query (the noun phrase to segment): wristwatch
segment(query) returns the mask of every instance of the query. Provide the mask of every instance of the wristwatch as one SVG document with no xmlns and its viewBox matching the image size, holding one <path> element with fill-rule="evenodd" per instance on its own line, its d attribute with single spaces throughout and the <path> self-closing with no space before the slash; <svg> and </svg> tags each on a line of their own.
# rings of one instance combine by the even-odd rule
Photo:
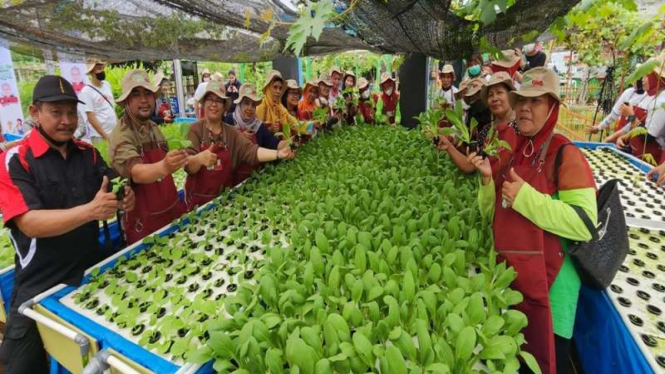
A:
<svg viewBox="0 0 665 374">
<path fill-rule="evenodd" d="M 636 118 L 636 116 L 634 115 L 630 115 L 627 117 L 627 121 L 630 123 L 632 123 Z"/>
</svg>

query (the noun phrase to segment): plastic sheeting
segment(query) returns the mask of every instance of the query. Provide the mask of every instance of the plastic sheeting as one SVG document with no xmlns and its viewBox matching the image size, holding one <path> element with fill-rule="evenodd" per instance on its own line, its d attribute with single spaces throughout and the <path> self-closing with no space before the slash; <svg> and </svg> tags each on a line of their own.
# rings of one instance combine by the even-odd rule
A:
<svg viewBox="0 0 665 374">
<path fill-rule="evenodd" d="M 654 374 L 654 372 L 605 291 L 597 291 L 589 289 L 583 285 L 580 292 L 574 335 L 575 344 L 585 373 L 622 374 Z"/>
<path fill-rule="evenodd" d="M 235 62 L 264 61 L 290 56 L 290 52 L 284 50 L 290 26 L 298 14 L 280 0 L 111 0 L 100 2 L 92 0 L 24 0 L 0 2 L 0 37 L 35 46 L 40 55 L 42 49 L 81 53 L 103 57 L 112 61 L 176 59 L 181 58 Z M 354 3 L 354 10 L 325 27 L 318 41 L 309 38 L 303 51 L 307 55 L 364 49 L 385 53 L 422 53 L 428 56 L 450 60 L 468 56 L 477 51 L 481 36 L 500 48 L 515 47 L 524 42 L 519 36 L 532 32 L 543 33 L 555 19 L 566 14 L 580 0 L 519 0 L 490 25 L 479 25 L 451 12 L 451 0 L 362 0 L 335 0 L 335 10 L 341 13 Z"/>
</svg>

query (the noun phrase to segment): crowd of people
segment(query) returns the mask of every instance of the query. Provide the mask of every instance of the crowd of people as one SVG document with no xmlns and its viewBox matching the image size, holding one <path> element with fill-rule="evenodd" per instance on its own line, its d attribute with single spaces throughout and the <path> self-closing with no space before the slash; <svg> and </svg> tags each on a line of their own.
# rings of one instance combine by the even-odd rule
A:
<svg viewBox="0 0 665 374">
<path fill-rule="evenodd" d="M 598 125 L 590 126 L 586 131 L 591 134 L 596 134 L 607 131 L 608 135 L 603 138 L 603 142 L 616 144 L 617 148 L 653 164 L 655 166 L 647 176 L 654 179 L 659 185 L 665 184 L 665 134 L 665 96 L 660 94 L 665 88 L 665 55 L 662 54 L 650 60 L 655 62 L 655 69 L 649 73 L 646 77 L 639 79 L 622 93 L 614 104 L 610 113 Z"/>
<path fill-rule="evenodd" d="M 221 191 L 245 180 L 262 163 L 295 158 L 295 153 L 284 138 L 278 136 L 286 127 L 308 121 L 322 132 L 332 123 L 351 123 L 357 115 L 374 124 L 376 116 L 385 116 L 387 124 L 395 124 L 399 96 L 395 80 L 387 72 L 379 78 L 380 93 L 372 95 L 368 80 L 336 67 L 301 88 L 296 81 L 283 78 L 278 70 L 269 71 L 262 88 L 236 80 L 226 84 L 217 79 L 205 80 L 197 99 L 198 120 L 190 126 L 187 136 L 192 145 L 185 149 L 169 149 L 159 125 L 152 118 L 159 113 L 163 76 L 152 78 L 143 70 L 132 70 L 122 79 L 122 94 L 115 101 L 104 93 L 104 64 L 98 61 L 88 70 L 95 79 L 86 95 L 77 95 L 69 81 L 57 76 L 44 76 L 35 87 L 30 112 L 35 129 L 0 155 L 0 207 L 6 225 L 11 231 L 17 253 L 16 283 L 0 355 L 8 373 L 46 373 L 47 360 L 35 323 L 16 311 L 23 302 L 60 283 L 80 285 L 84 270 L 100 260 L 97 224 L 121 211 L 126 241 L 131 244 L 178 218 L 182 214 L 214 199 Z M 479 123 L 471 138 L 475 148 L 443 135 L 434 146 L 449 155 L 461 172 L 480 175 L 478 199 L 481 214 L 492 224 L 496 254 L 516 270 L 517 278 L 511 286 L 522 293 L 524 300 L 516 307 L 527 315 L 530 322 L 523 332 L 528 345 L 523 348 L 534 355 L 544 374 L 566 374 L 581 280 L 566 250 L 571 241 L 588 241 L 592 236 L 574 207 L 582 209 L 594 223 L 597 219 L 596 188 L 590 167 L 579 149 L 555 130 L 561 103 L 558 74 L 544 66 L 543 56 L 527 48 L 525 59 L 519 50 L 502 51 L 502 57 L 482 66 L 471 62 L 458 89 L 454 67 L 445 64 L 439 72 L 440 89 L 436 106 L 463 111 L 465 124 Z M 610 126 L 613 119 L 628 117 L 618 128 L 642 121 L 658 144 L 665 139 L 664 126 L 649 125 L 664 110 L 657 97 L 645 106 L 638 98 L 652 97 L 664 87 L 665 68 L 648 75 L 643 93 L 638 86 L 625 95 L 625 100 L 601 126 Z M 110 166 L 106 164 L 97 150 L 88 143 L 77 140 L 78 106 L 82 105 L 99 138 L 109 139 Z M 100 112 L 113 107 L 112 100 L 125 111 L 111 129 Z M 110 191 L 109 181 L 119 175 L 130 181 L 122 199 Z M 187 174 L 184 201 L 179 198 L 172 174 L 183 168 Z M 489 147 L 497 140 L 501 141 L 499 149 L 489 154 Z M 439 124 L 444 128 L 454 125 L 445 120 Z"/>
<path fill-rule="evenodd" d="M 231 70 L 227 84 L 205 71 L 197 96 L 198 120 L 189 127 L 187 138 L 192 145 L 185 149 L 170 149 L 159 124 L 175 121 L 169 103 L 164 93 L 168 80 L 159 72 L 151 79 L 146 71 L 137 69 L 128 72 L 121 81 L 122 94 L 115 99 L 105 76 L 106 63 L 93 59 L 86 67 L 91 83 L 76 91 L 70 82 L 59 76 L 50 75 L 42 77 L 35 86 L 30 110 L 31 126 L 22 140 L 5 144 L 0 152 L 0 211 L 15 243 L 17 260 L 15 283 L 0 356 L 7 374 L 47 372 L 47 358 L 35 322 L 17 312 L 20 305 L 57 284 L 79 285 L 86 269 L 103 259 L 105 255 L 98 243 L 99 223 L 120 214 L 127 244 L 132 244 L 170 223 L 184 213 L 212 200 L 224 190 L 244 181 L 261 163 L 292 159 L 296 153 L 277 133 L 283 131 L 286 124 L 296 125 L 308 120 L 312 126 L 303 141 L 330 125 L 349 121 L 359 111 L 370 120 L 376 105 L 369 100 L 385 100 L 384 115 L 394 119 L 398 96 L 394 79 L 389 74 L 381 78 L 382 94 L 369 99 L 366 80 L 361 80 L 361 93 L 357 93 L 355 76 L 336 67 L 315 82 L 308 82 L 303 91 L 296 81 L 284 79 L 279 71 L 270 71 L 259 95 L 255 86 L 249 83 L 241 84 Z M 184 201 L 180 199 L 172 174 L 182 168 L 186 173 Z M 119 176 L 128 181 L 121 198 L 111 190 L 111 181 Z M 108 141 L 108 166 L 92 143 Z M 116 106 L 122 107 L 122 116 L 116 117 Z M 79 140 L 80 134 L 86 134 L 90 142 Z"/>
</svg>

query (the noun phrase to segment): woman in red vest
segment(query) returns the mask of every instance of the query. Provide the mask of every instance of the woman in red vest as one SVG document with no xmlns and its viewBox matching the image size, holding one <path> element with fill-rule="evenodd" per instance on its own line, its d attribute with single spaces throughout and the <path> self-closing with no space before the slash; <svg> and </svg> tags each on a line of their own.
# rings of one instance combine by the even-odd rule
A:
<svg viewBox="0 0 665 374">
<path fill-rule="evenodd" d="M 191 125 L 187 138 L 192 142 L 192 146 L 186 150 L 191 155 L 184 170 L 188 173 L 185 186 L 185 198 L 187 205 L 190 210 L 198 205 L 202 205 L 217 197 L 224 188 L 234 187 L 234 171 L 242 162 L 254 165 L 259 163 L 293 158 L 294 154 L 288 147 L 279 150 L 263 148 L 255 144 L 234 127 L 223 121 L 224 115 L 231 103 L 229 98 L 225 96 L 225 89 L 222 83 L 217 81 L 213 81 L 208 83 L 200 103 L 204 109 L 205 117 Z M 245 93 L 241 88 L 241 96 Z"/>
<path fill-rule="evenodd" d="M 479 191 L 479 202 L 482 216 L 492 219 L 495 245 L 499 258 L 515 269 L 517 277 L 510 287 L 522 293 L 524 300 L 514 307 L 528 316 L 528 325 L 522 330 L 527 344 L 521 348 L 535 356 L 543 374 L 559 374 L 566 373 L 581 281 L 572 261 L 564 251 L 570 241 L 588 241 L 592 236 L 572 206 L 580 207 L 595 225 L 597 214 L 595 183 L 589 166 L 581 151 L 562 135 L 554 133 L 560 105 L 558 75 L 551 69 L 537 67 L 525 72 L 521 89 L 509 93 L 511 104 L 515 112 L 519 134 L 516 147 L 509 162 L 501 168 L 500 173 L 493 175 L 489 160 L 471 153 L 469 159 L 479 171 L 482 181 Z M 555 158 L 561 150 L 561 164 L 555 167 Z"/>
<path fill-rule="evenodd" d="M 396 82 L 389 73 L 385 72 L 381 75 L 380 86 L 382 91 L 381 95 L 375 95 L 375 101 L 377 104 L 379 100 L 383 100 L 383 109 L 382 114 L 387 116 L 391 125 L 394 125 L 396 116 L 397 106 L 399 103 L 399 94 L 396 89 Z"/>
</svg>

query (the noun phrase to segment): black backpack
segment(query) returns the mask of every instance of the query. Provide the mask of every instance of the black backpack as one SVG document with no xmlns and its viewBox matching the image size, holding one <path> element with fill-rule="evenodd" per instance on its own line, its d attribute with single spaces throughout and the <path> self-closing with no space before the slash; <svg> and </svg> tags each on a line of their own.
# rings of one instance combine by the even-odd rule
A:
<svg viewBox="0 0 665 374">
<path fill-rule="evenodd" d="M 583 283 L 590 288 L 597 289 L 604 289 L 609 286 L 627 256 L 629 245 L 626 222 L 619 192 L 619 179 L 614 179 L 607 182 L 600 187 L 597 195 L 598 223 L 595 227 L 584 210 L 578 206 L 570 205 L 576 212 L 582 220 L 593 237 L 589 242 L 571 242 L 566 252 L 570 255 Z M 558 171 L 561 161 L 563 150 L 566 146 L 573 143 L 567 143 L 560 147 L 556 154 L 554 174 L 555 182 L 558 190 Z"/>
</svg>

